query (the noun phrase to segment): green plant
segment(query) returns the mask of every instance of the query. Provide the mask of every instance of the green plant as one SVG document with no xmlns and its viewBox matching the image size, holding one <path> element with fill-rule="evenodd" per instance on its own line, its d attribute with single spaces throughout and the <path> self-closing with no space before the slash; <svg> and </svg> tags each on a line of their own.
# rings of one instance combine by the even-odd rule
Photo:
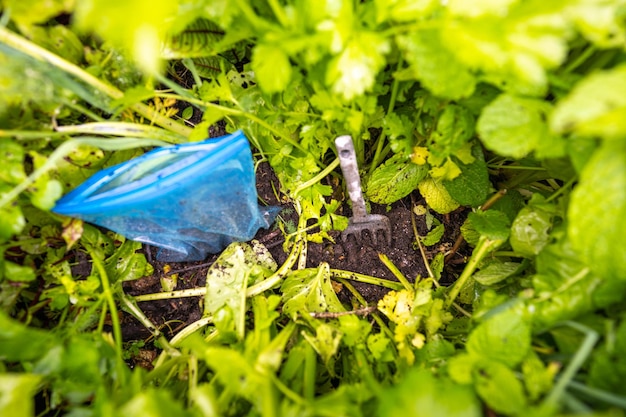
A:
<svg viewBox="0 0 626 417">
<path fill-rule="evenodd" d="M 0 409 L 3 415 L 32 415 L 34 397 L 40 414 L 252 415 L 479 415 L 485 409 L 502 415 L 617 414 L 625 410 L 626 251 L 620 241 L 626 230 L 626 63 L 626 4 L 621 0 L 536 1 L 316 1 L 310 0 L 156 1 L 147 9 L 143 1 L 4 1 L 0 9 L 0 281 Z M 278 266 L 261 245 L 233 244 L 210 268 L 206 287 L 134 297 L 124 294 L 122 283 L 152 273 L 139 244 L 83 223 L 49 213 L 57 199 L 98 169 L 133 157 L 152 146 L 198 140 L 219 120 L 231 131 L 242 128 L 279 177 L 282 193 L 292 202 L 299 217 L 298 226 L 284 222 L 286 261 Z M 441 253 L 428 264 L 428 277 L 403 277 L 388 259 L 381 258 L 401 282 L 332 269 L 326 263 L 306 268 L 307 241 L 320 242 L 347 225 L 332 187 L 323 181 L 338 167 L 332 140 L 343 133 L 354 137 L 367 197 L 374 203 L 391 204 L 419 189 L 431 211 L 446 214 L 462 206 L 472 210 L 460 231 L 474 251 L 455 284 L 446 288 L 437 283 L 445 260 Z M 204 295 L 203 316 L 168 341 L 143 313 L 140 303 L 147 300 Z M 138 346 L 123 346 L 118 307 L 133 315 L 151 332 L 162 352 L 151 371 L 128 368 L 124 361 Z M 332 279 L 352 290 L 351 279 L 393 289 L 373 307 L 354 290 L 355 306 L 347 307 L 336 297 Z M 177 103 L 203 110 L 202 121 L 190 127 L 176 113 Z M 444 228 L 431 222 L 418 245 L 438 243 Z M 80 253 L 89 256 L 91 268 L 77 273 L 72 262 Z M 184 65 L 192 81 L 175 83 L 174 67 Z"/>
</svg>

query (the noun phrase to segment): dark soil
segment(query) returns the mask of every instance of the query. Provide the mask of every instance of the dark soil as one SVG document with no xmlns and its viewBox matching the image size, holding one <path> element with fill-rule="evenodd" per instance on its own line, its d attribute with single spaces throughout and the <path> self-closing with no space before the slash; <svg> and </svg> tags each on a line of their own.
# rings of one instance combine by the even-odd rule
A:
<svg viewBox="0 0 626 417">
<path fill-rule="evenodd" d="M 324 261 L 334 268 L 398 281 L 378 257 L 379 253 L 385 254 L 410 282 L 418 276 L 428 276 L 418 248 L 416 247 L 411 218 L 412 199 L 417 204 L 425 204 L 418 192 L 391 205 L 388 210 L 385 206 L 372 205 L 372 213 L 387 215 L 392 226 L 390 247 L 380 235 L 375 245 L 367 234 L 358 243 L 353 236 L 343 243 L 339 232 L 330 232 L 335 242 L 316 243 L 308 242 L 307 253 L 307 267 L 316 267 Z M 162 292 L 160 279 L 174 273 L 178 274 L 177 290 L 204 286 L 208 268 L 219 255 L 212 255 L 204 262 L 174 263 L 156 261 L 156 248 L 144 247 L 146 256 L 154 268 L 154 275 L 123 284 L 125 291 L 132 295 L 148 294 Z M 202 307 L 202 297 L 185 298 L 144 302 L 139 305 L 148 318 L 168 336 L 172 336 L 182 328 L 201 317 Z M 260 201 L 266 204 L 282 206 L 283 210 L 280 216 L 283 221 L 297 224 L 296 215 L 290 204 L 281 203 L 274 192 L 280 188 L 277 178 L 267 164 L 259 164 L 257 175 L 257 188 Z M 460 226 L 467 215 L 462 211 L 439 217 L 445 225 L 446 233 L 437 247 L 426 248 L 427 258 L 431 259 L 437 252 L 449 250 L 458 236 Z M 260 229 L 255 238 L 265 245 L 279 265 L 283 263 L 288 255 L 283 248 L 284 239 L 281 231 L 275 225 L 269 230 Z M 151 334 L 130 315 L 124 315 L 122 331 L 126 341 L 147 339 Z M 373 304 L 385 295 L 388 290 L 379 286 L 353 282 L 354 286 L 366 301 Z M 458 253 L 445 269 L 440 282 L 447 285 L 455 280 L 461 266 L 453 264 L 464 257 Z M 353 297 L 346 288 L 342 288 L 338 296 L 345 302 L 349 302 Z M 427 233 L 426 226 L 418 222 L 416 226 L 421 236 Z M 342 215 L 351 216 L 348 205 L 344 204 Z"/>
</svg>

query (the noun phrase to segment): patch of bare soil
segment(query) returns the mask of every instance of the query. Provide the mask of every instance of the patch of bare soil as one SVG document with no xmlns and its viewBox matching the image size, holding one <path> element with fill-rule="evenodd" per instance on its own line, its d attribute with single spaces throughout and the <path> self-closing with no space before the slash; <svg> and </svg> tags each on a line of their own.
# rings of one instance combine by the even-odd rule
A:
<svg viewBox="0 0 626 417">
<path fill-rule="evenodd" d="M 379 258 L 379 253 L 385 254 L 410 282 L 419 276 L 428 276 L 421 254 L 417 246 L 412 224 L 411 213 L 412 199 L 417 204 L 424 204 L 418 192 L 413 195 L 395 203 L 388 208 L 372 204 L 372 213 L 387 215 L 391 224 L 391 246 L 380 235 L 375 245 L 367 234 L 358 242 L 352 235 L 345 243 L 338 232 L 330 232 L 336 242 L 308 243 L 307 252 L 307 267 L 317 267 L 324 261 L 334 268 L 397 281 L 394 275 Z M 178 274 L 177 290 L 204 286 L 208 268 L 219 255 L 212 255 L 203 262 L 177 263 L 167 263 L 156 261 L 156 248 L 144 247 L 146 256 L 154 268 L 154 275 L 123 284 L 125 291 L 132 295 L 155 293 L 161 292 L 161 278 Z M 168 336 L 172 336 L 185 326 L 201 317 L 202 297 L 192 297 L 167 300 L 141 302 L 140 306 L 150 320 Z M 257 188 L 260 200 L 267 204 L 282 206 L 281 221 L 297 223 L 296 215 L 290 204 L 281 204 L 274 191 L 279 189 L 278 179 L 266 163 L 259 165 L 257 173 Z M 459 229 L 467 214 L 463 211 L 440 217 L 446 230 L 443 240 L 435 247 L 427 248 L 426 254 L 429 261 L 439 251 L 450 250 L 459 233 Z M 271 229 L 259 231 L 255 238 L 265 245 L 279 265 L 284 262 L 288 254 L 283 249 L 284 237 L 275 224 Z M 129 341 L 149 338 L 147 330 L 130 315 L 123 315 L 123 338 Z M 373 304 L 385 295 L 388 290 L 379 286 L 356 282 L 351 283 L 369 304 Z M 448 284 L 454 281 L 459 272 L 453 261 L 445 269 L 440 282 Z M 338 295 L 345 302 L 349 302 L 354 296 L 344 287 Z M 427 234 L 426 225 L 417 221 L 416 225 L 419 235 Z M 351 216 L 351 210 L 346 203 L 341 214 Z M 456 254 L 456 260 L 462 260 L 462 254 Z"/>
</svg>

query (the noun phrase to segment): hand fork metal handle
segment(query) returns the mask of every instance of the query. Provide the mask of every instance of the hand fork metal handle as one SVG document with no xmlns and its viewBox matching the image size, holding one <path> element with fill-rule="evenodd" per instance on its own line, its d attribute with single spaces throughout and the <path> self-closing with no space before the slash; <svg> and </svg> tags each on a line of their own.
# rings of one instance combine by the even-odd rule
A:
<svg viewBox="0 0 626 417">
<path fill-rule="evenodd" d="M 353 142 L 351 136 L 345 135 L 336 138 L 335 142 L 339 156 L 341 169 L 345 179 L 349 197 L 352 203 L 353 221 L 356 223 L 367 221 L 367 211 L 361 188 L 361 181 L 358 169 L 358 165 Z"/>
</svg>

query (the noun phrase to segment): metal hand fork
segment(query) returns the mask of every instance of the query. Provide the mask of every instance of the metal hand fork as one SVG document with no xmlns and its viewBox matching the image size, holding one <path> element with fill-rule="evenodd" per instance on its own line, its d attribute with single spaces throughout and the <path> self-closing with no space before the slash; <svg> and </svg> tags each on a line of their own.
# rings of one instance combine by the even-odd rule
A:
<svg viewBox="0 0 626 417">
<path fill-rule="evenodd" d="M 351 136 L 346 135 L 335 138 L 335 143 L 337 148 L 340 161 L 340 166 L 347 184 L 348 193 L 352 204 L 353 216 L 349 218 L 349 225 L 342 233 L 342 238 L 345 242 L 350 235 L 354 235 L 357 241 L 362 240 L 364 231 L 368 231 L 374 244 L 377 244 L 377 235 L 380 231 L 384 236 L 388 244 L 391 245 L 391 229 L 389 220 L 385 215 L 368 214 L 366 208 L 361 189 L 361 182 L 358 170 L 358 166 L 353 143 Z"/>
</svg>

